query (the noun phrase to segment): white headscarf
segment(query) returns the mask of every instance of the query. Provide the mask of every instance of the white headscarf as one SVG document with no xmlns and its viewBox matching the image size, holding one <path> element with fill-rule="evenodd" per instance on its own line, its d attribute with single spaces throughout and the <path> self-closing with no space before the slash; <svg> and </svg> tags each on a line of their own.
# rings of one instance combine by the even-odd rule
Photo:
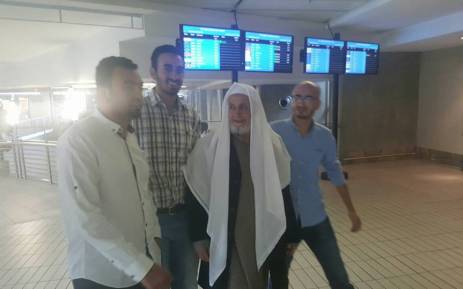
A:
<svg viewBox="0 0 463 289">
<path fill-rule="evenodd" d="M 229 107 L 228 99 L 231 95 L 240 94 L 249 96 L 251 114 L 250 167 L 255 196 L 256 258 L 258 269 L 260 269 L 286 229 L 286 219 L 282 194 L 281 190 L 290 183 L 290 157 L 280 137 L 272 130 L 267 121 L 261 100 L 256 90 L 248 85 L 236 83 L 230 87 L 225 97 L 223 106 L 222 121 L 219 127 L 198 141 L 190 156 L 184 169 L 185 178 L 193 194 L 208 213 L 207 233 L 211 237 L 209 279 L 211 287 L 226 267 L 228 230 L 230 147 L 230 130 L 228 113 Z"/>
</svg>

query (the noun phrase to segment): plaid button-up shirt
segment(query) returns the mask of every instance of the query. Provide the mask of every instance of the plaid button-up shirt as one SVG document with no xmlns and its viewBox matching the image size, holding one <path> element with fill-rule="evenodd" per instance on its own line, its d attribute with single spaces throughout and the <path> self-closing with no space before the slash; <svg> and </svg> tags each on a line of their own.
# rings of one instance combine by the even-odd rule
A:
<svg viewBox="0 0 463 289">
<path fill-rule="evenodd" d="M 184 204 L 184 197 L 185 183 L 182 170 L 182 166 L 186 164 L 187 158 L 200 134 L 200 120 L 198 114 L 179 100 L 178 99 L 175 111 L 170 112 L 154 90 L 149 97 L 145 98 L 145 103 L 142 109 L 141 117 L 135 121 L 135 125 L 136 133 L 140 147 L 146 152 L 151 171 L 151 189 L 157 208 L 170 208 L 180 204 Z"/>
</svg>

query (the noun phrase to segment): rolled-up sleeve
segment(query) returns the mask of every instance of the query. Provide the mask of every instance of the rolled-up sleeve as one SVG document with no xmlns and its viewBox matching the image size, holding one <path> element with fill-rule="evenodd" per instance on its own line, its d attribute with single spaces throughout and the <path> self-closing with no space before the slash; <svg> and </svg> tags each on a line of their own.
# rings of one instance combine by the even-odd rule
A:
<svg viewBox="0 0 463 289">
<path fill-rule="evenodd" d="M 73 229 L 75 234 L 80 236 L 93 246 L 115 266 L 129 276 L 136 282 L 140 282 L 145 276 L 153 265 L 153 261 L 124 238 L 123 234 L 111 223 L 103 213 L 101 207 L 102 201 L 98 188 L 99 179 L 98 162 L 96 154 L 81 137 L 67 137 L 58 143 L 58 155 L 57 162 L 59 174 L 59 184 L 65 218 L 72 220 Z"/>
<path fill-rule="evenodd" d="M 328 175 L 331 182 L 336 186 L 343 186 L 346 182 L 343 173 L 342 167 L 340 162 L 337 157 L 336 142 L 333 136 L 328 132 L 324 139 L 324 154 L 322 160 L 322 164 L 326 171 Z"/>
</svg>

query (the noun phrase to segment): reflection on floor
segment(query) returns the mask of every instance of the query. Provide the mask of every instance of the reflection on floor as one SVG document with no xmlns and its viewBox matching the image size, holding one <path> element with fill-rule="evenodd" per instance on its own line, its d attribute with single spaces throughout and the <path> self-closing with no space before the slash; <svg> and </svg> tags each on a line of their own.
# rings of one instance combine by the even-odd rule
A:
<svg viewBox="0 0 463 289">
<path fill-rule="evenodd" d="M 350 224 L 340 200 L 331 186 L 324 181 L 326 204 L 352 281 L 357 288 L 442 288 L 463 288 L 463 173 L 458 169 L 418 160 L 401 161 L 349 165 L 344 168 L 350 173 L 349 185 L 357 208 L 364 224 L 362 232 L 354 234 L 349 232 Z M 66 273 L 66 245 L 59 216 L 59 201 L 55 186 L 34 182 L 26 182 L 8 178 L 0 178 L 0 289 L 16 288 L 72 288 Z M 297 251 L 290 273 L 291 287 L 295 289 L 308 288 L 329 288 L 319 265 L 304 243 Z"/>
</svg>

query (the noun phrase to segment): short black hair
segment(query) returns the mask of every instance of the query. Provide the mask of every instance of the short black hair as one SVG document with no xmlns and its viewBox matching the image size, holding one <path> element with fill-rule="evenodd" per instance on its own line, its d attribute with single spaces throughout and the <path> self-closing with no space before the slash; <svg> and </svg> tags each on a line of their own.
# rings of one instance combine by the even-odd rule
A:
<svg viewBox="0 0 463 289">
<path fill-rule="evenodd" d="M 102 59 L 98 64 L 96 68 L 95 78 L 96 80 L 96 85 L 99 87 L 107 87 L 111 86 L 113 71 L 117 68 L 121 68 L 131 70 L 135 70 L 139 67 L 131 60 L 127 58 L 123 57 L 110 56 Z"/>
<path fill-rule="evenodd" d="M 167 45 L 162 45 L 155 48 L 151 56 L 151 67 L 156 70 L 157 68 L 158 60 L 161 54 L 168 53 L 174 54 L 179 56 L 183 58 L 183 56 L 180 50 L 176 47 L 172 45 L 166 44 Z"/>
</svg>

